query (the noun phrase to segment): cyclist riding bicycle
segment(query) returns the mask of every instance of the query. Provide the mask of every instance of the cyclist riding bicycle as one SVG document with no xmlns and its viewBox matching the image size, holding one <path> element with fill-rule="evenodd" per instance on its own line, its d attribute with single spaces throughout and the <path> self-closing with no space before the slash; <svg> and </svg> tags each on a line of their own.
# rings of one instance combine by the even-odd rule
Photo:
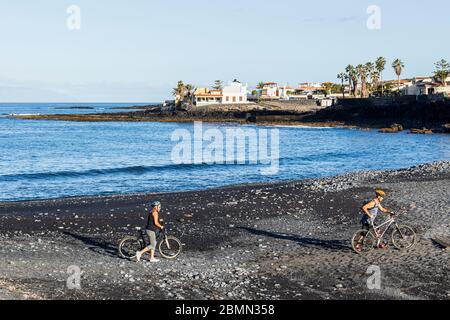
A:
<svg viewBox="0 0 450 320">
<path fill-rule="evenodd" d="M 369 231 L 372 226 L 373 226 L 376 219 L 380 211 L 387 214 L 393 214 L 391 211 L 383 207 L 381 204 L 386 196 L 385 190 L 380 189 L 375 190 L 376 198 L 365 205 L 361 209 L 363 212 L 363 216 L 361 220 L 361 223 L 364 229 Z M 380 248 L 385 248 L 386 246 L 384 243 L 380 244 Z"/>
<path fill-rule="evenodd" d="M 147 223 L 145 230 L 146 234 L 150 241 L 150 245 L 145 248 L 141 251 L 138 251 L 136 257 L 137 262 L 140 262 L 141 258 L 145 253 L 150 252 L 150 262 L 154 263 L 160 261 L 154 257 L 155 252 L 157 243 L 157 232 L 160 232 L 164 230 L 164 226 L 160 225 L 159 216 L 161 209 L 161 203 L 158 201 L 156 201 L 151 204 L 152 211 L 148 214 Z M 148 209 L 145 210 L 148 211 Z"/>
</svg>

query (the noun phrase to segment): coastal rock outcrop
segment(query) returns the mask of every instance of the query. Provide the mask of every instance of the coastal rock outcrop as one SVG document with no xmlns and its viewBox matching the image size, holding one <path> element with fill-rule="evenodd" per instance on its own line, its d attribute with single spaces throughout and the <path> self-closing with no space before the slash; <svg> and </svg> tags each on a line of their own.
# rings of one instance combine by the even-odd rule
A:
<svg viewBox="0 0 450 320">
<path fill-rule="evenodd" d="M 443 133 L 450 133 L 450 123 L 446 123 L 448 124 L 444 124 L 442 127 Z"/>
<path fill-rule="evenodd" d="M 400 124 L 394 124 L 387 128 L 383 128 L 379 130 L 379 132 L 384 133 L 396 133 L 404 131 L 404 129 L 402 125 Z"/>
<path fill-rule="evenodd" d="M 415 96 L 402 96 L 400 97 L 372 98 L 362 99 L 340 99 L 338 105 L 321 110 L 316 113 L 304 118 L 303 121 L 308 122 L 342 122 L 347 125 L 351 125 L 384 128 L 382 132 L 398 132 L 389 127 L 392 123 L 401 124 L 404 129 L 423 128 L 428 128 L 438 131 L 442 131 L 442 126 L 450 123 L 450 99 L 445 99 L 437 101 L 430 100 L 425 97 L 420 99 Z"/>
<path fill-rule="evenodd" d="M 433 134 L 433 130 L 425 128 L 419 129 L 414 128 L 410 130 L 410 133 L 413 134 Z"/>
</svg>

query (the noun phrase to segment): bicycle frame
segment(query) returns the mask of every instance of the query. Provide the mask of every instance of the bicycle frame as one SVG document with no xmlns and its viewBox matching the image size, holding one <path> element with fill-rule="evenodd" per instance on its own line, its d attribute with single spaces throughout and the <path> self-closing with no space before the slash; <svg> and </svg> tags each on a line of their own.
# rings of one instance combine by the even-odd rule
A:
<svg viewBox="0 0 450 320">
<path fill-rule="evenodd" d="M 375 226 L 372 222 L 372 227 L 375 232 L 375 235 L 377 239 L 377 246 L 380 245 L 380 244 L 388 230 L 389 230 L 394 223 L 398 228 L 398 226 L 394 217 L 392 217 L 386 221 L 382 224 L 378 226 Z M 380 230 L 385 227 L 386 226 L 387 226 L 384 231 L 380 235 L 379 230 Z"/>
<path fill-rule="evenodd" d="M 167 246 L 170 251 L 171 247 L 170 249 L 170 243 L 169 243 L 167 234 L 165 231 L 161 231 L 157 233 L 157 238 L 156 236 L 157 243 L 160 242 L 165 241 Z M 146 234 L 145 234 L 142 229 L 140 232 L 140 237 L 144 244 L 147 242 L 146 238 Z"/>
</svg>

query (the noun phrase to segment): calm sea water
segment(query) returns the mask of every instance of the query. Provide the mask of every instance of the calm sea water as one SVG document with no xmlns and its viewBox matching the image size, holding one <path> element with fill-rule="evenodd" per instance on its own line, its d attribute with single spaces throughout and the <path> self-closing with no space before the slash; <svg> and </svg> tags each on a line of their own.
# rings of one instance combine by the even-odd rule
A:
<svg viewBox="0 0 450 320">
<path fill-rule="evenodd" d="M 76 113 L 77 114 L 113 112 L 119 112 L 130 111 L 127 109 L 120 109 L 135 106 L 143 106 L 153 104 L 151 103 L 0 103 L 0 117 L 4 117 L 8 115 L 15 114 L 72 114 Z"/>
<path fill-rule="evenodd" d="M 237 184 L 330 176 L 352 171 L 371 169 L 402 168 L 438 160 L 450 160 L 450 139 L 448 135 L 411 135 L 404 133 L 392 135 L 369 131 L 333 128 L 280 127 L 280 160 L 279 173 L 270 176 L 261 175 L 260 168 L 268 166 L 247 164 L 233 165 L 178 165 L 173 162 L 171 156 L 175 142 L 171 142 L 171 134 L 179 128 L 193 132 L 193 124 L 163 123 L 88 123 L 14 120 L 4 116 L 9 114 L 110 112 L 131 104 L 0 104 L 0 201 L 12 201 L 73 196 L 144 192 L 160 192 L 202 189 Z M 222 131 L 232 128 L 256 129 L 251 126 L 204 124 L 205 129 L 216 128 Z M 91 106 L 95 109 L 73 110 L 70 106 Z"/>
</svg>

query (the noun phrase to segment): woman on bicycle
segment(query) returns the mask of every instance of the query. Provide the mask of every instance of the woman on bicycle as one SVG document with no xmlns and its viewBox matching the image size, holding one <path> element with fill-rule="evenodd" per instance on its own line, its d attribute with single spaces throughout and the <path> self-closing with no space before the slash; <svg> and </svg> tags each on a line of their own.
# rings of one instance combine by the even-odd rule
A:
<svg viewBox="0 0 450 320">
<path fill-rule="evenodd" d="M 385 190 L 379 189 L 375 190 L 376 198 L 368 203 L 362 207 L 363 215 L 362 220 L 361 218 L 361 223 L 364 229 L 369 230 L 374 224 L 379 212 L 380 211 L 384 213 L 392 214 L 392 212 L 383 207 L 381 204 L 386 196 Z M 381 249 L 386 246 L 384 244 L 380 244 Z"/>
<path fill-rule="evenodd" d="M 148 237 L 150 241 L 150 245 L 145 248 L 141 251 L 138 251 L 136 257 L 137 262 L 139 262 L 145 253 L 150 252 L 150 262 L 155 263 L 160 261 L 154 257 L 155 252 L 157 243 L 157 232 L 161 232 L 164 228 L 160 223 L 159 218 L 159 214 L 161 210 L 161 203 L 158 201 L 151 203 L 152 211 L 148 216 L 147 223 L 145 230 Z"/>
</svg>

